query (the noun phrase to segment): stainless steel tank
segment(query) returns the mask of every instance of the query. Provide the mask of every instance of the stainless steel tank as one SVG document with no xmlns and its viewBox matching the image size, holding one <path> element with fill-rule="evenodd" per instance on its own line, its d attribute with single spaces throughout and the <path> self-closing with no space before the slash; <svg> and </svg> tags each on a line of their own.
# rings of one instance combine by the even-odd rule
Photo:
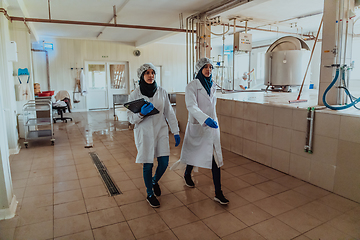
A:
<svg viewBox="0 0 360 240">
<path fill-rule="evenodd" d="M 287 36 L 279 39 L 274 42 L 268 49 L 265 55 L 265 73 L 264 84 L 268 86 L 282 87 L 291 86 L 297 86 L 301 85 L 305 74 L 306 69 L 310 56 L 310 50 L 307 44 L 301 39 L 296 37 L 291 36 Z"/>
</svg>

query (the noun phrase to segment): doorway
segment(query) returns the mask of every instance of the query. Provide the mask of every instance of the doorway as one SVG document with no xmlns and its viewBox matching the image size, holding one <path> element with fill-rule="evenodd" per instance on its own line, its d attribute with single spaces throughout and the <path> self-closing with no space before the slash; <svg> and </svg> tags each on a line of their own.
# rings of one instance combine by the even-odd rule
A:
<svg viewBox="0 0 360 240">
<path fill-rule="evenodd" d="M 85 67 L 86 77 L 88 84 L 87 105 L 87 110 L 102 110 L 111 108 L 113 105 L 113 94 L 128 94 L 129 85 L 128 80 L 128 62 L 85 62 Z"/>
</svg>

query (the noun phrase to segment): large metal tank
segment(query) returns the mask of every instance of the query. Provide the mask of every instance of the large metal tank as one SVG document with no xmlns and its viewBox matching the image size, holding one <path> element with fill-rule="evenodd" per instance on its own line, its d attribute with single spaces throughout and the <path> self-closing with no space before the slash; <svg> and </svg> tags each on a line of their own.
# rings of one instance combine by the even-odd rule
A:
<svg viewBox="0 0 360 240">
<path fill-rule="evenodd" d="M 264 84 L 268 86 L 273 86 L 277 88 L 284 88 L 288 86 L 297 86 L 301 85 L 305 74 L 306 69 L 310 56 L 310 50 L 307 44 L 301 39 L 296 37 L 290 36 L 285 36 L 275 41 L 268 49 L 265 55 L 265 75 Z M 308 76 L 307 79 L 308 82 Z"/>
</svg>

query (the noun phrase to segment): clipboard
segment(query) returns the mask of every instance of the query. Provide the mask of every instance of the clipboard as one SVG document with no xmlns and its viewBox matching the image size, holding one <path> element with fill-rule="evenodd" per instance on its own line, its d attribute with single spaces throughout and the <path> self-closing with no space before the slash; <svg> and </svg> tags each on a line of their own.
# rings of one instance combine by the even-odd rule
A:
<svg viewBox="0 0 360 240">
<path fill-rule="evenodd" d="M 142 98 L 130 102 L 124 103 L 124 107 L 135 113 L 137 113 L 141 112 L 141 107 L 145 104 L 146 104 L 150 103 L 143 98 Z M 144 116 L 144 117 L 152 115 L 157 114 L 159 113 L 158 109 L 154 108 L 151 112 Z"/>
</svg>

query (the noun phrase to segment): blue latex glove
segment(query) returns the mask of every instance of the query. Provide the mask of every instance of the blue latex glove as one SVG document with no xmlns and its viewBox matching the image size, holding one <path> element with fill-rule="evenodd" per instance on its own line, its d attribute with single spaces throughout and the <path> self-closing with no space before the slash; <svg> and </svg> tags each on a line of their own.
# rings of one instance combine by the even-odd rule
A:
<svg viewBox="0 0 360 240">
<path fill-rule="evenodd" d="M 175 147 L 177 147 L 180 143 L 181 139 L 179 135 L 180 134 L 176 134 L 175 136 L 174 134 L 175 142 Z"/>
<path fill-rule="evenodd" d="M 217 122 L 213 120 L 213 119 L 209 117 L 209 119 L 208 117 L 205 121 L 205 124 L 212 128 L 218 128 L 218 126 Z"/>
<path fill-rule="evenodd" d="M 152 111 L 154 109 L 154 105 L 150 102 L 148 104 L 144 104 L 141 108 L 141 114 L 145 116 L 146 115 Z"/>
</svg>

